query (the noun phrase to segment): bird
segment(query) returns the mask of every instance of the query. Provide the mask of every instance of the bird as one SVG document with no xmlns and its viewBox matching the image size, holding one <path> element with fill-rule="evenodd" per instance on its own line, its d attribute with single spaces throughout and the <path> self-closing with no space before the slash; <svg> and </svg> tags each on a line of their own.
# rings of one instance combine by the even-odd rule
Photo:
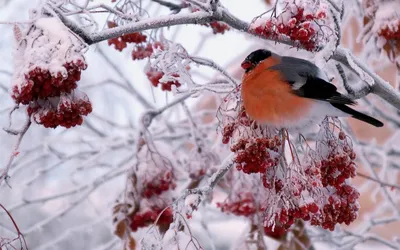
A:
<svg viewBox="0 0 400 250">
<path fill-rule="evenodd" d="M 284 128 L 296 132 L 301 131 L 305 131 L 320 123 L 327 117 L 352 117 L 376 127 L 381 127 L 384 125 L 381 121 L 355 110 L 349 106 L 357 104 L 354 100 L 338 92 L 336 86 L 330 83 L 325 72 L 311 62 L 301 58 L 286 56 L 282 56 L 265 49 L 259 49 L 250 53 L 240 65 L 245 71 L 242 78 L 241 93 L 244 108 L 248 116 L 259 124 L 279 129 Z"/>
</svg>

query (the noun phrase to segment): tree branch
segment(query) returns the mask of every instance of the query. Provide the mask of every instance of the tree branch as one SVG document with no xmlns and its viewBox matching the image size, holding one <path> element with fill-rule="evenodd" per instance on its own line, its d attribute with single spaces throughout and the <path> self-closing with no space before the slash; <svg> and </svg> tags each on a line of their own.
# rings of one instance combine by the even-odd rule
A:
<svg viewBox="0 0 400 250">
<path fill-rule="evenodd" d="M 200 12 L 193 12 L 195 13 L 183 14 L 179 14 L 168 16 L 157 17 L 153 18 L 149 18 L 133 23 L 105 30 L 91 35 L 87 42 L 89 45 L 96 43 L 126 34 L 152 29 L 177 25 L 186 24 L 199 24 L 208 23 L 216 19 L 212 13 Z"/>
</svg>

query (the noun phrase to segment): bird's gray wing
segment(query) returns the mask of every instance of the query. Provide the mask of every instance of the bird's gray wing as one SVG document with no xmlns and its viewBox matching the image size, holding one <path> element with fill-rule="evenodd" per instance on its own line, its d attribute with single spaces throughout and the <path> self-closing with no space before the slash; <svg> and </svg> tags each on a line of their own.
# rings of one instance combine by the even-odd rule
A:
<svg viewBox="0 0 400 250">
<path fill-rule="evenodd" d="M 357 103 L 349 98 L 337 92 L 337 87 L 327 81 L 326 76 L 316 65 L 306 60 L 292 57 L 282 57 L 280 63 L 268 68 L 271 70 L 275 70 L 279 71 L 287 82 L 292 85 L 293 92 L 297 95 L 302 97 L 325 101 L 338 104 L 347 104 L 351 105 Z"/>
<path fill-rule="evenodd" d="M 326 76 L 317 66 L 310 62 L 306 60 L 298 58 L 292 57 L 281 57 L 280 63 L 270 67 L 270 69 L 275 70 L 279 70 L 283 74 L 287 81 L 292 82 L 300 82 L 305 81 L 305 79 L 310 77 L 315 78 L 320 78 L 327 81 Z"/>
</svg>

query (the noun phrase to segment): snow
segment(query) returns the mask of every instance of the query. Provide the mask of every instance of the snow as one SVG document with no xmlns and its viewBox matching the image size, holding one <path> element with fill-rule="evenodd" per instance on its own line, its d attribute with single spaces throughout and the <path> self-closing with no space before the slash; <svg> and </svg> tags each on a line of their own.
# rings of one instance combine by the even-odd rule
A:
<svg viewBox="0 0 400 250">
<path fill-rule="evenodd" d="M 54 76 L 60 74 L 65 78 L 67 75 L 67 71 L 63 65 L 66 63 L 79 60 L 84 61 L 82 54 L 85 45 L 74 35 L 72 35 L 66 27 L 58 18 L 49 17 L 47 18 L 40 18 L 31 26 L 26 29 L 21 39 L 16 45 L 16 50 L 14 53 L 14 59 L 15 69 L 13 77 L 13 84 L 18 86 L 19 90 L 26 83 L 25 76 L 28 72 L 38 67 L 43 70 L 47 70 Z"/>
</svg>

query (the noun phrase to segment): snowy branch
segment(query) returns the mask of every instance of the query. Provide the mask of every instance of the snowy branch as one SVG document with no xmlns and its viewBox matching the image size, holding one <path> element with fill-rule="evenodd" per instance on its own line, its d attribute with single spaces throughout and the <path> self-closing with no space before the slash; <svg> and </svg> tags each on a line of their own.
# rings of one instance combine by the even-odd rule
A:
<svg viewBox="0 0 400 250">
<path fill-rule="evenodd" d="M 11 167 L 15 157 L 19 154 L 18 150 L 24 136 L 28 130 L 31 124 L 31 121 L 29 117 L 26 123 L 23 128 L 19 131 L 17 135 L 18 135 L 17 141 L 14 146 L 7 164 L 6 165 L 2 170 L 0 176 L 0 188 L 2 185 L 4 180 L 6 183 L 8 178 L 9 178 L 8 173 Z"/>
</svg>

